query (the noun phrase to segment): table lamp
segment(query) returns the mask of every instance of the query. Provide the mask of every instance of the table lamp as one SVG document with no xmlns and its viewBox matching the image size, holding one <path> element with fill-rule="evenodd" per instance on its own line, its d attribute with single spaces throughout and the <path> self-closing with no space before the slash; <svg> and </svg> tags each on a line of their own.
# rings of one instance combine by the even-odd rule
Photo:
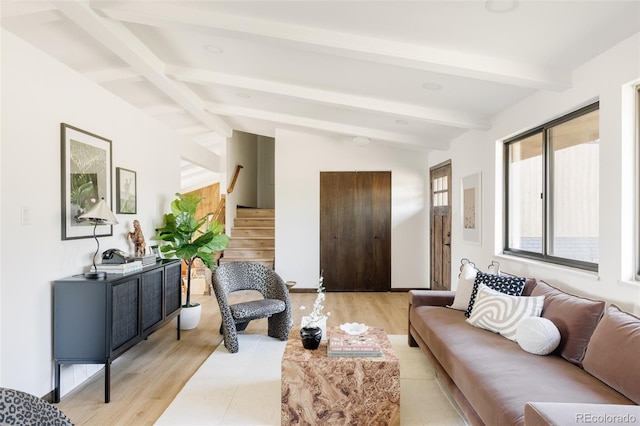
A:
<svg viewBox="0 0 640 426">
<path fill-rule="evenodd" d="M 85 213 L 79 216 L 78 215 L 78 220 L 90 223 L 94 225 L 93 235 L 97 245 L 97 249 L 93 257 L 93 263 L 92 270 L 84 274 L 85 278 L 92 279 L 106 278 L 106 272 L 99 272 L 97 271 L 95 259 L 98 253 L 100 248 L 98 239 L 96 235 L 96 229 L 98 225 L 111 225 L 118 224 L 117 219 L 111 211 L 104 199 L 104 197 Z"/>
</svg>

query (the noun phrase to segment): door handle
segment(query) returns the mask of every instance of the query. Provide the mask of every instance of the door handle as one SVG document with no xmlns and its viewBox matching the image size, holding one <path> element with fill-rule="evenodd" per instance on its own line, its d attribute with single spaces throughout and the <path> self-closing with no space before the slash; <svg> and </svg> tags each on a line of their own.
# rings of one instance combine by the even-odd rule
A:
<svg viewBox="0 0 640 426">
<path fill-rule="evenodd" d="M 451 243 L 443 243 L 444 246 L 451 246 Z"/>
</svg>

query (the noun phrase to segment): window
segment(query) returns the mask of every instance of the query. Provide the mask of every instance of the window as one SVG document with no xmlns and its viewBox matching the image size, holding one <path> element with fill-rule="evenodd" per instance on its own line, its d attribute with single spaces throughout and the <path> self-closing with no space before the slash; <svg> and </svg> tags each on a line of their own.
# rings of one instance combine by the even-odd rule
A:
<svg viewBox="0 0 640 426">
<path fill-rule="evenodd" d="M 509 140 L 505 142 L 505 171 L 506 215 L 504 251 L 508 254 L 597 271 L 599 259 L 599 103 L 595 103 Z"/>
<path fill-rule="evenodd" d="M 448 177 L 446 174 L 445 176 L 437 177 L 433 179 L 432 188 L 432 196 L 433 198 L 432 203 L 433 207 L 449 206 L 448 196 L 449 192 L 448 183 Z"/>
</svg>

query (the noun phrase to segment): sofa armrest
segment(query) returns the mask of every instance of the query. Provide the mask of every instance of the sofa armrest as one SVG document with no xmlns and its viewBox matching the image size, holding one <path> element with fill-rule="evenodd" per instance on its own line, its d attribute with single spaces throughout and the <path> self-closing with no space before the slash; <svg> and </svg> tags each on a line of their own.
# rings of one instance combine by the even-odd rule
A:
<svg viewBox="0 0 640 426">
<path fill-rule="evenodd" d="M 525 405 L 524 413 L 526 426 L 543 426 L 558 425 L 581 424 L 634 424 L 640 420 L 640 406 L 636 405 L 600 404 L 572 403 L 534 402 L 530 402 Z"/>
<path fill-rule="evenodd" d="M 455 296 L 455 291 L 431 290 L 409 290 L 409 305 L 416 306 L 443 306 L 450 305 L 453 303 Z"/>
</svg>

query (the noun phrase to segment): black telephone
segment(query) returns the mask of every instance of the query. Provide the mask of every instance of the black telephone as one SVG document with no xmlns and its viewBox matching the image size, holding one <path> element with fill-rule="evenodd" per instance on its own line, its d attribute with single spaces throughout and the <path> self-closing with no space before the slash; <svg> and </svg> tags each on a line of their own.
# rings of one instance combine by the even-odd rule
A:
<svg viewBox="0 0 640 426">
<path fill-rule="evenodd" d="M 136 259 L 132 256 L 119 249 L 109 249 L 102 253 L 102 263 L 109 264 L 121 264 L 133 262 Z"/>
</svg>

